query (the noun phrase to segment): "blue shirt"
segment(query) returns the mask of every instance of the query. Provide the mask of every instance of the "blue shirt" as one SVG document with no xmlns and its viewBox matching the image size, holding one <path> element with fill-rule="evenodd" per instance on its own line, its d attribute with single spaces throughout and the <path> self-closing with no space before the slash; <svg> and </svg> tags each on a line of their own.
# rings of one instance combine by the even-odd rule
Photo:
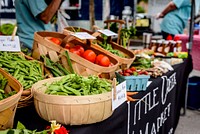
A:
<svg viewBox="0 0 200 134">
<path fill-rule="evenodd" d="M 51 25 L 50 23 L 46 24 L 44 23 L 36 17 L 39 14 L 44 11 L 47 6 L 47 5 L 44 0 L 15 0 L 16 15 L 17 25 L 18 26 L 17 35 L 19 36 L 20 40 L 24 45 L 30 49 L 32 49 L 34 34 L 34 32 L 47 30 L 48 31 L 52 31 Z"/>
<path fill-rule="evenodd" d="M 162 31 L 175 35 L 177 34 L 181 34 L 183 33 L 183 29 L 187 26 L 188 20 L 190 16 L 191 8 L 191 1 L 189 0 L 173 0 L 174 4 L 176 5 L 177 9 L 174 10 L 165 15 L 165 16 L 161 24 L 161 26 L 160 26 Z"/>
</svg>

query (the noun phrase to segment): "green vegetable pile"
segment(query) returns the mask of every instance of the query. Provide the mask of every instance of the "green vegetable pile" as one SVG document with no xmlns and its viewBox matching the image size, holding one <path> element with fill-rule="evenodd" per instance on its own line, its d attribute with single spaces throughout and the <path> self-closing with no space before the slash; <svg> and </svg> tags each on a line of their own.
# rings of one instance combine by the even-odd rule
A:
<svg viewBox="0 0 200 134">
<path fill-rule="evenodd" d="M 8 23 L 4 24 L 3 23 L 0 27 L 0 32 L 4 35 L 12 35 L 12 33 L 14 29 L 15 25 Z"/>
<path fill-rule="evenodd" d="M 3 134 L 48 134 L 49 132 L 49 130 L 45 130 L 41 131 L 40 132 L 36 130 L 32 130 L 26 129 L 26 127 L 20 122 L 17 123 L 17 128 L 16 129 L 12 129 L 2 130 L 0 133 Z"/>
<path fill-rule="evenodd" d="M 96 76 L 93 76 L 85 77 L 75 74 L 70 74 L 66 76 L 65 76 L 60 80 L 52 83 L 49 85 L 47 85 L 47 89 L 45 92 L 46 94 L 57 95 L 66 95 L 66 96 L 70 95 L 79 96 L 90 95 L 99 94 L 111 91 L 111 83 L 110 83 L 105 79 L 101 79 Z"/>
<path fill-rule="evenodd" d="M 38 61 L 34 60 L 28 60 L 22 55 L 18 53 L 6 52 L 0 52 L 0 67 L 9 73 L 19 81 L 22 85 L 24 89 L 28 89 L 36 82 L 40 80 L 44 79 L 43 74 L 42 67 L 40 63 Z"/>
<path fill-rule="evenodd" d="M 122 44 L 124 48 L 127 48 L 127 43 L 130 38 L 131 37 L 135 35 L 136 33 L 136 27 L 135 29 L 132 25 L 129 29 L 125 28 L 121 29 L 120 34 L 120 40 L 122 40 Z"/>
<path fill-rule="evenodd" d="M 2 100 L 6 98 L 15 94 L 16 94 L 16 91 L 12 91 L 8 93 L 5 92 L 5 88 L 7 84 L 8 80 L 0 73 L 0 100 Z"/>
<path fill-rule="evenodd" d="M 43 57 L 45 67 L 48 68 L 55 78 L 56 77 L 67 75 L 71 73 L 72 72 L 70 72 L 62 66 L 63 65 L 58 62 L 54 62 L 47 57 L 46 56 L 42 56 L 42 59 Z"/>
<path fill-rule="evenodd" d="M 121 51 L 117 50 L 116 50 L 112 48 L 112 45 L 107 43 L 107 36 L 103 35 L 102 34 L 103 40 L 104 38 L 103 42 L 99 42 L 98 40 L 98 45 L 99 45 L 106 50 L 107 50 L 112 53 L 120 57 L 125 58 L 125 55 L 119 52 Z"/>
<path fill-rule="evenodd" d="M 67 51 L 62 55 L 65 56 L 67 58 L 67 62 L 69 66 L 69 69 L 67 69 L 59 62 L 60 60 L 56 62 L 52 61 L 48 56 L 49 55 L 44 56 L 44 55 L 41 56 L 43 63 L 44 61 L 44 66 L 48 69 L 53 76 L 56 77 L 67 75 L 73 73 L 74 73 L 74 72 L 70 58 L 68 53 Z M 59 58 L 61 56 L 60 54 Z"/>
<path fill-rule="evenodd" d="M 136 67 L 138 69 L 145 69 L 153 67 L 152 66 L 151 62 L 153 61 L 151 59 L 143 58 L 145 57 L 140 57 L 136 56 L 136 58 L 132 64 L 132 66 Z"/>
<path fill-rule="evenodd" d="M 186 52 L 169 52 L 169 54 L 168 52 L 166 56 L 171 57 L 175 57 L 182 58 L 183 59 L 188 57 L 188 53 Z"/>
</svg>

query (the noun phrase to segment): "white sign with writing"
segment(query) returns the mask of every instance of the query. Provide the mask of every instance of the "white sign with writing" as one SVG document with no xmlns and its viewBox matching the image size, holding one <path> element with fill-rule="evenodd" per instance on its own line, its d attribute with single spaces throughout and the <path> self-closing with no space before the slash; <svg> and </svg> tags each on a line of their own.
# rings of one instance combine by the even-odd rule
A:
<svg viewBox="0 0 200 134">
<path fill-rule="evenodd" d="M 105 30 L 98 30 L 99 32 L 107 36 L 116 36 L 117 34 L 107 29 L 103 29 Z"/>
<path fill-rule="evenodd" d="M 91 35 L 86 32 L 77 32 L 73 34 L 72 35 L 78 38 L 83 40 L 86 39 L 95 39 L 97 38 Z"/>
<path fill-rule="evenodd" d="M 112 110 L 114 110 L 127 100 L 126 93 L 126 81 L 123 82 L 116 86 L 116 90 L 115 92 L 113 88 L 112 90 Z"/>
<path fill-rule="evenodd" d="M 12 40 L 12 36 L 0 36 L 0 51 L 6 51 L 17 52 L 21 51 L 20 46 L 19 37 L 17 36 L 14 37 L 14 40 Z"/>
</svg>

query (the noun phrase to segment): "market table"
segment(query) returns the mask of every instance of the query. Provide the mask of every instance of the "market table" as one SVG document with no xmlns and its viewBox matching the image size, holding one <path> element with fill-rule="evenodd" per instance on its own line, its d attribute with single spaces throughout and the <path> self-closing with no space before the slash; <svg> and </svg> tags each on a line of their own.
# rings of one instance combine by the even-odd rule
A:
<svg viewBox="0 0 200 134">
<path fill-rule="evenodd" d="M 113 112 L 112 116 L 105 120 L 101 122 L 93 124 L 88 125 L 72 126 L 66 126 L 66 128 L 70 130 L 70 134 L 135 134 L 156 133 L 167 134 L 174 133 L 179 120 L 180 112 L 180 108 L 184 107 L 185 99 L 185 94 L 188 76 L 192 69 L 192 60 L 190 55 L 189 58 L 185 59 L 183 63 L 179 64 L 173 66 L 174 70 L 167 73 L 161 77 L 154 79 L 149 80 L 153 82 L 148 86 L 146 91 L 140 92 L 136 95 L 134 97 L 139 99 L 139 101 L 127 103 L 127 102 L 124 103 Z M 22 122 L 28 129 L 35 130 L 33 129 L 42 130 L 47 126 L 51 124 L 50 123 L 40 118 L 36 112 L 33 105 L 18 109 L 17 109 L 15 117 L 15 128 L 17 121 Z"/>
</svg>

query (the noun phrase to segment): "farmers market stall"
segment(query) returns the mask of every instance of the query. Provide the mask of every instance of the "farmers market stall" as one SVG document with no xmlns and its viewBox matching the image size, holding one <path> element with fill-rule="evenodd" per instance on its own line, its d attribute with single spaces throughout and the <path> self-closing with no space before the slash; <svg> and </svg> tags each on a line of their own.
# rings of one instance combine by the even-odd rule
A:
<svg viewBox="0 0 200 134">
<path fill-rule="evenodd" d="M 103 121 L 97 123 L 86 125 L 79 125 L 65 126 L 69 131 L 70 129 L 70 134 L 123 134 L 127 133 L 131 134 L 146 133 L 174 133 L 178 122 L 180 114 L 180 110 L 184 105 L 186 86 L 188 76 L 192 69 L 192 60 L 190 54 L 187 59 L 184 59 L 184 62 L 179 64 L 173 65 L 173 71 L 168 72 L 162 76 L 157 78 L 151 78 L 150 80 L 151 82 L 146 91 L 140 92 L 132 97 L 139 100 L 132 102 L 124 102 L 121 106 L 117 108 L 109 118 Z M 35 129 L 40 130 L 44 130 L 49 123 L 38 116 L 37 112 L 35 111 L 34 104 L 26 107 L 20 108 L 17 109 L 14 122 L 14 129 L 18 121 L 23 123 L 27 128 L 33 130 Z"/>
</svg>

